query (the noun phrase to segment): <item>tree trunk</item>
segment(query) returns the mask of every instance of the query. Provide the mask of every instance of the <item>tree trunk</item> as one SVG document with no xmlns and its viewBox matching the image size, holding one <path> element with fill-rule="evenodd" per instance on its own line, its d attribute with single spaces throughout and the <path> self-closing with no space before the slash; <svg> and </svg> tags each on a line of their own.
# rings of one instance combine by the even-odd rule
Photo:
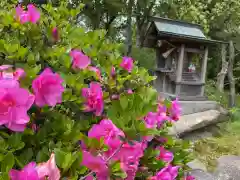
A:
<svg viewBox="0 0 240 180">
<path fill-rule="evenodd" d="M 235 51 L 233 41 L 230 41 L 229 44 L 229 56 L 228 73 L 228 78 L 230 85 L 229 103 L 230 108 L 235 106 L 235 81 L 233 73 L 233 69 L 235 56 Z"/>
<path fill-rule="evenodd" d="M 141 46 L 141 36 L 139 31 L 140 31 L 138 27 L 136 27 L 136 46 L 139 47 Z"/>
<path fill-rule="evenodd" d="M 136 41 L 136 45 L 141 48 L 143 45 L 145 37 L 145 32 L 146 32 L 149 21 L 148 20 L 149 17 L 152 16 L 153 8 L 157 1 L 158 0 L 154 0 L 148 1 L 145 7 L 141 7 L 141 3 L 139 3 L 143 1 L 144 0 L 138 0 L 136 3 L 137 9 L 137 13 L 138 17 L 137 15 L 136 19 L 137 30 L 136 35 L 137 39 Z M 140 14 L 142 15 L 139 15 Z"/>
<path fill-rule="evenodd" d="M 134 0 L 130 0 L 128 6 L 128 12 L 127 23 L 127 27 L 126 32 L 127 30 L 126 36 L 126 40 L 127 50 L 126 55 L 129 56 L 131 55 L 132 49 L 132 33 L 133 35 L 132 30 L 132 18 L 133 8 Z"/>
<path fill-rule="evenodd" d="M 226 53 L 227 55 L 226 48 L 226 44 L 222 44 L 221 52 L 221 56 L 222 66 L 221 71 L 218 73 L 217 78 L 217 86 L 216 84 L 218 91 L 223 92 L 224 92 L 224 82 L 228 69 L 228 62 L 226 60 Z"/>
<path fill-rule="evenodd" d="M 136 36 L 136 46 L 142 48 L 143 46 L 144 40 L 145 36 L 144 38 L 145 32 L 145 28 L 142 27 L 142 28 L 137 27 Z"/>
</svg>

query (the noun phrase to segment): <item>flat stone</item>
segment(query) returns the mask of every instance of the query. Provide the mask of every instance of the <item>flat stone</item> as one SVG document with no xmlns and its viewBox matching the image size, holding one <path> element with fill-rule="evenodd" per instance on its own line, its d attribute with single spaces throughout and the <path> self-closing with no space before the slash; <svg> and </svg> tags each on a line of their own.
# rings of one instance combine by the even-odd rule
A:
<svg viewBox="0 0 240 180">
<path fill-rule="evenodd" d="M 209 173 L 205 172 L 201 170 L 191 170 L 189 173 L 189 175 L 193 176 L 194 178 L 195 176 L 195 180 L 216 180 L 213 175 L 212 175 Z"/>
<path fill-rule="evenodd" d="M 239 166 L 240 169 L 240 156 L 230 155 L 224 155 L 222 156 L 221 157 L 217 159 L 218 166 L 226 166 L 224 165 L 231 163 L 229 164 L 234 163 L 235 163 L 235 164 Z M 236 162 L 239 162 L 239 165 L 238 163 L 236 164 Z"/>
<path fill-rule="evenodd" d="M 187 133 L 182 136 L 181 135 L 181 139 L 187 140 L 193 142 L 193 143 L 198 141 L 202 139 L 205 139 L 213 137 L 213 133 L 209 130 L 202 129 L 194 131 L 193 132 Z"/>
<path fill-rule="evenodd" d="M 240 180 L 240 156 L 226 155 L 221 157 L 216 161 L 218 162 L 218 166 L 215 172 L 214 173 L 214 177 L 218 180 Z"/>
<path fill-rule="evenodd" d="M 186 115 L 196 113 L 202 112 L 210 110 L 218 110 L 219 106 L 217 102 L 213 101 L 182 101 L 178 102 L 180 103 L 182 110 L 182 115 Z"/>
<path fill-rule="evenodd" d="M 187 162 L 188 167 L 192 169 L 193 170 L 201 170 L 207 172 L 207 168 L 206 167 L 202 162 L 197 159 L 196 159 L 192 161 L 188 163 Z"/>
<path fill-rule="evenodd" d="M 179 121 L 176 122 L 169 130 L 169 134 L 172 135 L 181 135 L 185 133 L 191 132 L 195 130 L 203 128 L 209 125 L 218 123 L 219 122 L 223 121 L 223 118 L 221 118 L 221 113 L 217 110 L 210 110 L 202 112 L 186 115 L 182 116 Z"/>
</svg>

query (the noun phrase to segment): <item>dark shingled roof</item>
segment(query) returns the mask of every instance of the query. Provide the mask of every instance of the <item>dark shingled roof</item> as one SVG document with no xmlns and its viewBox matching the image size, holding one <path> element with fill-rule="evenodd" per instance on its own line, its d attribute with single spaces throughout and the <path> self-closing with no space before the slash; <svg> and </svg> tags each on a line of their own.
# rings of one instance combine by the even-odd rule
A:
<svg viewBox="0 0 240 180">
<path fill-rule="evenodd" d="M 162 36 L 175 37 L 185 39 L 198 41 L 206 43 L 223 43 L 225 42 L 208 39 L 207 39 L 203 32 L 201 25 L 189 23 L 181 21 L 164 18 L 158 17 L 151 17 L 150 19 L 151 23 L 149 27 L 146 35 L 148 35 L 149 29 L 151 29 L 152 26 L 154 26 L 158 32 L 158 35 Z"/>
</svg>

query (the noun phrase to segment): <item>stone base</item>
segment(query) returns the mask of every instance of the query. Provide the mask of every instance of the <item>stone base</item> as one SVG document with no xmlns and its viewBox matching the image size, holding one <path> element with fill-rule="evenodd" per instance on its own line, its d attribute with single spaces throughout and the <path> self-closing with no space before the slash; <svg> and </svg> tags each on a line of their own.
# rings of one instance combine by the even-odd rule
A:
<svg viewBox="0 0 240 180">
<path fill-rule="evenodd" d="M 220 107 L 218 103 L 214 101 L 181 101 L 180 99 L 180 103 L 182 110 L 182 115 L 186 115 L 191 114 L 202 112 L 210 110 L 219 110 Z"/>
<path fill-rule="evenodd" d="M 160 92 L 160 94 L 159 92 L 160 97 L 171 99 L 174 100 L 172 99 L 176 99 L 177 96 L 179 100 L 182 101 L 204 101 L 208 100 L 206 96 L 190 96 L 180 95 L 178 96 L 174 94 L 172 94 Z"/>
<path fill-rule="evenodd" d="M 212 124 L 214 124 L 222 121 L 220 117 L 221 115 L 221 113 L 219 111 L 215 110 L 210 110 L 202 112 L 187 115 L 181 116 L 179 121 L 178 121 L 174 123 L 172 128 L 169 129 L 169 134 L 172 135 L 183 135 L 190 132 L 203 128 Z"/>
<path fill-rule="evenodd" d="M 214 101 L 210 101 L 204 96 L 193 96 L 195 97 L 187 96 L 179 96 L 178 98 L 180 102 L 182 110 L 182 115 L 186 115 L 191 114 L 202 112 L 210 110 L 219 110 L 220 107 L 218 103 Z M 167 98 L 172 100 L 176 99 L 176 95 L 165 93 L 160 93 L 160 97 Z"/>
</svg>

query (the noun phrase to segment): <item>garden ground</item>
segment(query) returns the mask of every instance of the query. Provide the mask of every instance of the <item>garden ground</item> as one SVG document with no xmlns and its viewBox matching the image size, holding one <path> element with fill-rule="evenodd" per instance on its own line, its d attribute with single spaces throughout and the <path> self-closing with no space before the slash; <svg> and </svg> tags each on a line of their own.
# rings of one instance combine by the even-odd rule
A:
<svg viewBox="0 0 240 180">
<path fill-rule="evenodd" d="M 240 105 L 240 96 L 237 96 L 236 108 L 229 110 L 233 112 L 232 117 L 230 117 L 228 121 L 224 122 L 214 126 L 211 131 L 211 132 L 213 136 L 199 140 L 194 143 L 194 156 L 205 164 L 209 171 L 213 171 L 216 166 L 216 159 L 223 155 L 240 155 L 240 115 L 239 111 Z M 207 96 L 208 95 L 209 99 L 217 101 L 224 107 L 227 107 L 227 97 L 228 99 L 227 93 L 221 93 L 217 92 L 216 94 L 216 89 L 210 84 L 208 84 L 206 91 Z"/>
</svg>

